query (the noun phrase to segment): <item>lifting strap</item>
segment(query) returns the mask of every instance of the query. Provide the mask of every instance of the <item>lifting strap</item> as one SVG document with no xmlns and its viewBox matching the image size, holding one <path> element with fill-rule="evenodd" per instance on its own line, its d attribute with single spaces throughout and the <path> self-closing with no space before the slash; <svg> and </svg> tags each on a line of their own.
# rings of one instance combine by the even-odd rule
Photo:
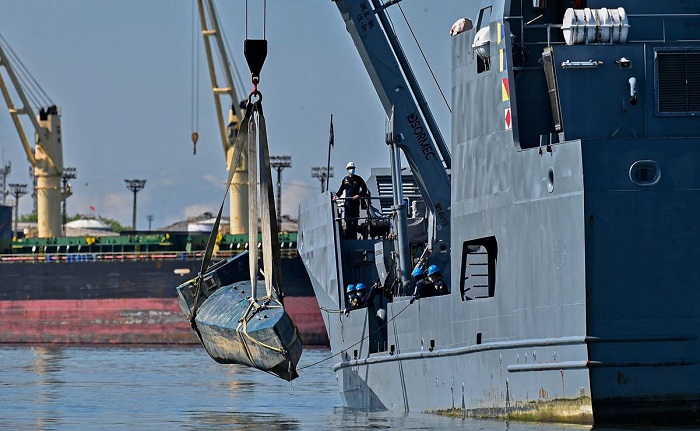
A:
<svg viewBox="0 0 700 431">
<path fill-rule="evenodd" d="M 195 322 L 195 318 L 198 310 L 202 288 L 203 276 L 206 272 L 209 266 L 217 236 L 225 202 L 231 184 L 235 169 L 239 162 L 242 154 L 243 145 L 247 138 L 248 125 L 253 115 L 253 108 L 248 104 L 244 118 L 241 124 L 240 132 L 236 138 L 234 145 L 234 150 L 227 180 L 223 199 L 215 222 L 210 233 L 207 244 L 200 271 L 195 280 L 195 298 L 192 312 L 189 318 L 190 322 L 199 335 Z"/>
</svg>

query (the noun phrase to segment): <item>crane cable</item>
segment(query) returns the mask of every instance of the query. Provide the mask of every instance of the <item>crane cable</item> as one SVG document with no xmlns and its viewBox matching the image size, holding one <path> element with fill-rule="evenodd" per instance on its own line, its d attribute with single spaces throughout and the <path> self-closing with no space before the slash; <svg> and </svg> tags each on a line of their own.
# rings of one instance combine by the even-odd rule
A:
<svg viewBox="0 0 700 431">
<path fill-rule="evenodd" d="M 37 110 L 45 107 L 54 106 L 55 104 L 33 76 L 3 36 L 0 33 L 0 40 L 7 54 L 10 63 L 9 67 L 15 66 L 13 69 L 18 79 L 22 85 L 22 88 L 27 96 L 33 108 Z"/>
<path fill-rule="evenodd" d="M 196 22 L 197 18 L 197 11 L 196 0 L 193 1 L 192 18 L 192 29 L 191 52 L 191 128 L 193 131 L 191 135 L 191 139 L 193 144 L 193 155 L 196 155 L 196 146 L 199 136 L 197 130 L 198 130 L 199 116 L 199 64 L 200 46 L 197 42 L 198 38 L 198 26 Z"/>
<path fill-rule="evenodd" d="M 244 55 L 250 70 L 253 89 L 250 96 L 256 96 L 263 99 L 257 89 L 257 86 L 260 80 L 260 73 L 267 55 L 266 25 L 267 1 L 263 2 L 263 39 L 250 39 L 248 36 L 248 0 L 246 0 L 245 7 L 245 28 L 246 38 L 244 42 Z"/>
<path fill-rule="evenodd" d="M 263 0 L 263 39 L 266 39 L 266 22 L 267 4 L 267 0 Z M 245 36 L 247 40 L 248 38 L 248 0 L 246 0 L 245 3 Z"/>
<path fill-rule="evenodd" d="M 405 14 L 400 3 L 396 3 L 399 9 L 419 51 L 425 63 L 446 106 L 450 113 L 452 112 L 451 108 L 441 87 L 434 73 L 432 68 L 429 63 L 425 54 Z M 394 26 L 390 16 L 388 13 L 386 15 L 390 22 L 392 22 L 392 27 Z"/>
</svg>

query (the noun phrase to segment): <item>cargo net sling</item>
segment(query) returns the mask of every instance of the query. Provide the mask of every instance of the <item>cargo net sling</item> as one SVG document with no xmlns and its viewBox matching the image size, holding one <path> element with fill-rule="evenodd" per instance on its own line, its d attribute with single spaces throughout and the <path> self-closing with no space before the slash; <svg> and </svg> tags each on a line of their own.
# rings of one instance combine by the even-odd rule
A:
<svg viewBox="0 0 700 431">
<path fill-rule="evenodd" d="M 254 88 L 247 100 L 244 117 L 235 140 L 224 197 L 208 241 L 200 273 L 195 279 L 178 288 L 183 309 L 187 308 L 189 321 L 209 355 L 219 363 L 247 365 L 267 372 L 289 381 L 298 377 L 296 367 L 302 352 L 301 340 L 297 328 L 283 307 L 280 247 L 265 120 L 262 105 L 262 95 L 258 90 L 259 74 L 267 52 L 266 40 L 247 40 L 245 42 L 245 54 L 252 73 Z M 246 152 L 247 154 L 249 208 L 249 251 L 230 259 L 241 266 L 246 253 L 248 260 L 249 280 L 225 284 L 225 264 L 210 265 L 225 201 L 236 168 Z M 258 230 L 260 234 L 262 246 L 262 266 L 259 265 Z M 257 296 L 264 289 L 264 296 Z"/>
</svg>

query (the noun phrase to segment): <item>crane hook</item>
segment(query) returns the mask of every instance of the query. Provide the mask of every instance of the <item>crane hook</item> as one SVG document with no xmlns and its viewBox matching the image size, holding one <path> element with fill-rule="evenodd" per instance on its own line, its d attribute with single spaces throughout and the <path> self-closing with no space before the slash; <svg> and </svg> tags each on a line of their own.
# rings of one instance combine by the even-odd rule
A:
<svg viewBox="0 0 700 431">
<path fill-rule="evenodd" d="M 192 133 L 191 137 L 193 144 L 193 155 L 196 155 L 196 146 L 198 139 L 199 136 L 197 132 L 196 131 Z"/>
</svg>

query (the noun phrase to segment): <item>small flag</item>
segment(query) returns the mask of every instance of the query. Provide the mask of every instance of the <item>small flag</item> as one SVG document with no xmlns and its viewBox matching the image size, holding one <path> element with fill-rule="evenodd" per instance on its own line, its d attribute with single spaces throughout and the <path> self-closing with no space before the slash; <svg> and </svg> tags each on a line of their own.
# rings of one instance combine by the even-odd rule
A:
<svg viewBox="0 0 700 431">
<path fill-rule="evenodd" d="M 91 205 L 90 207 L 89 205 L 90 210 L 93 212 L 95 211 L 95 207 Z"/>
<path fill-rule="evenodd" d="M 504 115 L 505 129 L 509 131 L 512 127 L 511 109 L 510 107 L 505 109 Z"/>
<path fill-rule="evenodd" d="M 503 72 L 507 70 L 507 58 L 505 54 L 505 51 L 502 47 L 499 51 L 500 68 L 500 72 Z"/>
<path fill-rule="evenodd" d="M 500 44 L 502 40 L 502 25 L 499 21 L 499 23 L 497 23 L 497 43 Z"/>
<path fill-rule="evenodd" d="M 334 134 L 333 121 L 333 117 L 331 113 L 330 125 L 329 140 L 329 147 L 334 147 Z"/>
<path fill-rule="evenodd" d="M 510 94 L 509 85 L 509 80 L 507 77 L 502 79 L 502 101 L 504 101 L 504 102 L 509 100 L 509 92 Z"/>
</svg>

